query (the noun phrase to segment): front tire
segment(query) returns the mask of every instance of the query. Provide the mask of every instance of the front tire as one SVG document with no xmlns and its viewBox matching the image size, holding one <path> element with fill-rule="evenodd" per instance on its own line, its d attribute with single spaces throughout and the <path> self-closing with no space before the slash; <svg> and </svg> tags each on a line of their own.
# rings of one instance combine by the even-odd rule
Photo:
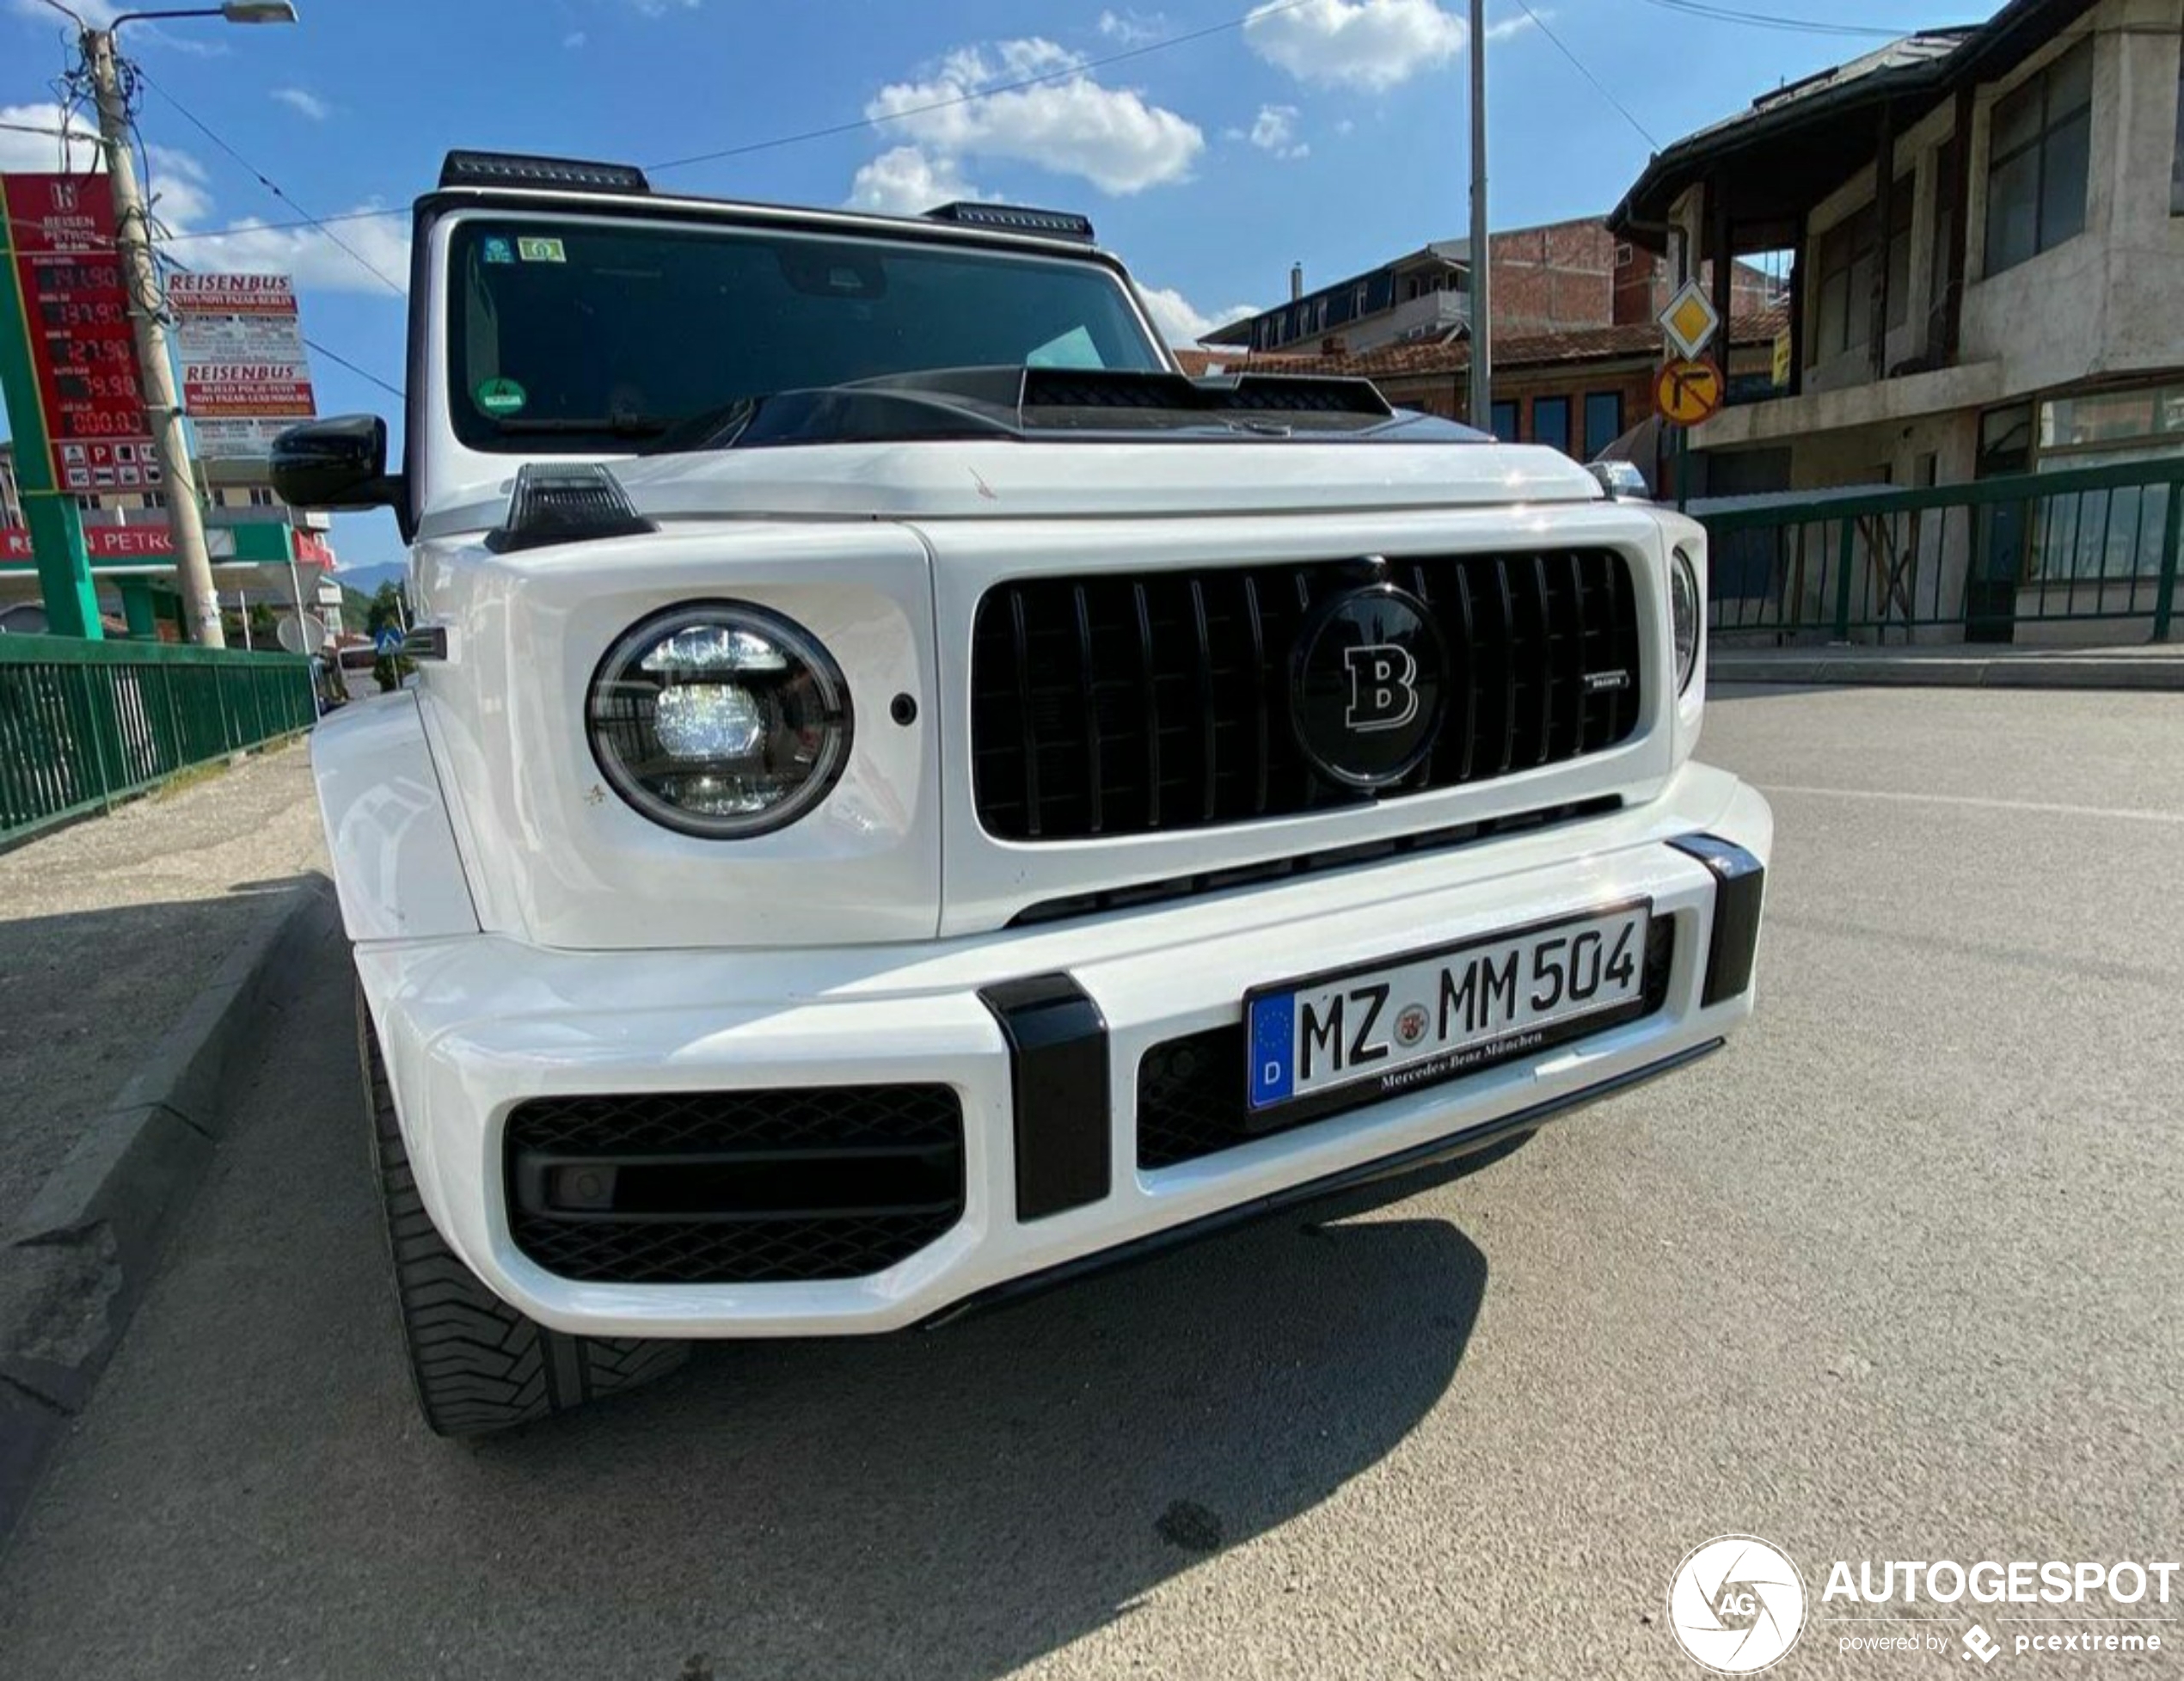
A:
<svg viewBox="0 0 2184 1681">
<path fill-rule="evenodd" d="M 418 1195 L 373 1025 L 359 990 L 356 1004 L 359 1058 L 381 1193 L 385 1211 L 398 1310 L 418 1404 L 428 1427 L 443 1437 L 484 1434 L 558 1413 L 653 1381 L 680 1367 L 690 1352 L 685 1341 L 578 1336 L 549 1330 L 514 1310 L 489 1291 L 444 1242 Z"/>
</svg>

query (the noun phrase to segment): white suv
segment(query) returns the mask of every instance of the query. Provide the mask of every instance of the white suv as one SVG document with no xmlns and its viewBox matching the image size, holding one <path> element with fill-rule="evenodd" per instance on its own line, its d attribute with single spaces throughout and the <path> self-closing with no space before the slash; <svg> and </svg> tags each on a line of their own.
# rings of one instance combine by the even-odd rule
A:
<svg viewBox="0 0 2184 1681">
<path fill-rule="evenodd" d="M 360 994 L 359 1027 L 413 1362 L 427 1420 L 450 1433 L 514 1424 L 665 1371 L 691 1338 L 865 1334 L 924 1324 L 1359 1180 L 1474 1151 L 1711 1052 L 1748 1012 L 1771 814 L 1755 791 L 1690 759 L 1701 727 L 1704 533 L 1654 506 L 1616 500 L 1566 457 L 1391 408 L 1363 381 L 1185 377 L 1124 272 L 1076 218 L 979 204 L 896 219 L 655 196 L 635 169 L 459 153 L 416 211 L 405 469 L 388 473 L 384 424 L 359 416 L 297 428 L 277 448 L 275 480 L 299 506 L 394 507 L 412 544 L 414 682 L 323 724 L 312 755 Z"/>
</svg>

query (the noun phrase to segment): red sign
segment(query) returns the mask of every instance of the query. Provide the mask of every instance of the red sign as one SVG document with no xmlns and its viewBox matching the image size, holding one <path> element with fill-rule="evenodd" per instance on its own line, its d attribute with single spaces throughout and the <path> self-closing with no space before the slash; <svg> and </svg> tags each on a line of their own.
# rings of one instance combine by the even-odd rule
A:
<svg viewBox="0 0 2184 1681">
<path fill-rule="evenodd" d="M 120 269 L 110 233 L 114 224 L 110 184 L 104 175 L 12 175 L 0 179 L 0 193 L 10 226 L 34 372 L 58 488 L 80 493 L 142 490 L 161 484 L 144 408 L 134 335 Z"/>
<path fill-rule="evenodd" d="M 165 526 L 87 526 L 83 532 L 87 555 L 94 561 L 169 557 L 174 553 L 171 534 Z M 0 562 L 29 562 L 34 559 L 30 532 L 24 527 L 0 528 Z"/>
</svg>

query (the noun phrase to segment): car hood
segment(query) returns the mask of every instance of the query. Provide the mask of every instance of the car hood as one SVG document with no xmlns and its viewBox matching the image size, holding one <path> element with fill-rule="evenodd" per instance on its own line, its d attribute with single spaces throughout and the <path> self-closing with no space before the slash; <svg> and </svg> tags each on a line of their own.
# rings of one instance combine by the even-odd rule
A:
<svg viewBox="0 0 2184 1681">
<path fill-rule="evenodd" d="M 658 521 L 767 517 L 909 519 L 1246 514 L 1600 501 L 1604 492 L 1585 469 L 1552 448 L 1467 441 L 1408 441 L 1402 430 L 1342 439 L 1187 437 L 1127 441 L 1083 437 L 1052 442 L 1015 439 L 799 445 L 610 460 L 609 464 L 639 513 Z M 461 488 L 425 514 L 427 537 L 489 529 L 502 521 L 513 480 L 513 463 L 504 478 Z"/>
</svg>

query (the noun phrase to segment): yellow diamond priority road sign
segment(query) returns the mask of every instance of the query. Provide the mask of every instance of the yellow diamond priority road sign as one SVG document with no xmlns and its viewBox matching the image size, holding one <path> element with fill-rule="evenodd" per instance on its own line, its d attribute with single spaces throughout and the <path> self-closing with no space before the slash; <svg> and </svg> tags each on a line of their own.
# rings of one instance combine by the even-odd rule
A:
<svg viewBox="0 0 2184 1681">
<path fill-rule="evenodd" d="M 1688 280 L 1674 295 L 1658 319 L 1669 341 L 1679 357 L 1687 359 L 1698 357 L 1720 328 L 1720 316 L 1697 279 Z"/>
</svg>

